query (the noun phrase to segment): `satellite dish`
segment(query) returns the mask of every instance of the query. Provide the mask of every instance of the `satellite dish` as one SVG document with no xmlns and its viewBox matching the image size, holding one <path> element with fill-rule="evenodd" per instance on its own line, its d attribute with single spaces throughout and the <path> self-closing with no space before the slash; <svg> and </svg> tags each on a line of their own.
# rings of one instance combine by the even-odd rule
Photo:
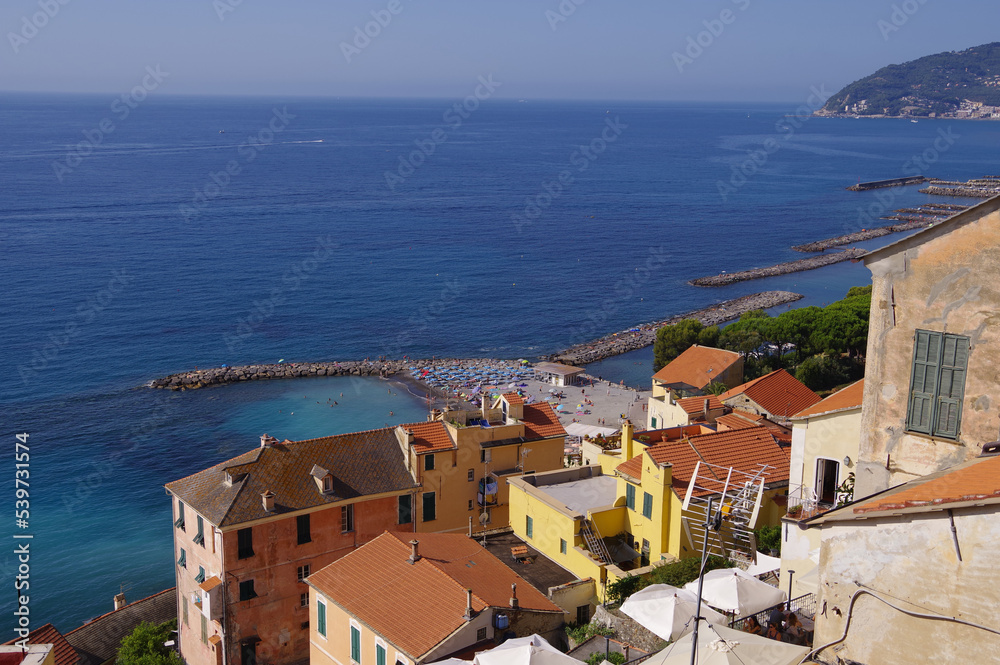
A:
<svg viewBox="0 0 1000 665">
<path fill-rule="evenodd" d="M 479 519 L 480 525 L 484 526 L 489 523 L 490 519 L 489 513 L 485 511 L 479 515 Z"/>
</svg>

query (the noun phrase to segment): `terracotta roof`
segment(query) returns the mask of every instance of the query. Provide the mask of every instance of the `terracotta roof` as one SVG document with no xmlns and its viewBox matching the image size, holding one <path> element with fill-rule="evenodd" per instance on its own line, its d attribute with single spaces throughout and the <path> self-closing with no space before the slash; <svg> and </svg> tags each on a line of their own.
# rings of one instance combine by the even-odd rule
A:
<svg viewBox="0 0 1000 665">
<path fill-rule="evenodd" d="M 158 624 L 177 618 L 177 605 L 176 588 L 170 588 L 143 599 L 135 601 L 119 609 L 100 616 L 64 635 L 66 640 L 80 656 L 80 665 L 98 665 L 115 657 L 123 638 L 127 636 L 143 621 Z"/>
<path fill-rule="evenodd" d="M 830 395 L 821 401 L 795 414 L 794 419 L 800 419 L 852 409 L 861 408 L 862 402 L 864 383 L 863 379 L 841 390 Z"/>
<path fill-rule="evenodd" d="M 720 416 L 716 419 L 716 424 L 723 427 L 727 430 L 733 430 L 742 429 L 759 426 L 758 422 L 763 417 L 735 410 L 731 413 Z"/>
<path fill-rule="evenodd" d="M 501 397 L 507 401 L 511 405 L 522 405 L 525 403 L 523 398 L 518 393 L 514 392 L 509 392 L 501 395 Z"/>
<path fill-rule="evenodd" d="M 523 421 L 525 428 L 525 439 L 536 439 L 566 435 L 566 431 L 553 410 L 547 402 L 542 402 L 537 404 L 525 405 L 523 409 Z"/>
<path fill-rule="evenodd" d="M 820 401 L 821 398 L 785 370 L 781 369 L 736 387 L 720 395 L 719 399 L 724 402 L 744 394 L 758 404 L 770 414 L 779 417 L 791 416 Z M 735 409 L 740 404 L 733 404 Z"/>
<path fill-rule="evenodd" d="M 789 477 L 789 464 L 788 449 L 780 446 L 770 431 L 763 426 L 695 436 L 687 440 L 664 443 L 649 447 L 641 454 L 618 466 L 617 471 L 636 479 L 641 479 L 644 455 L 649 455 L 655 463 L 662 465 L 668 463 L 672 464 L 672 483 L 676 492 L 684 494 L 698 461 L 720 466 L 730 466 L 745 473 L 754 473 L 760 468 L 759 463 L 773 466 L 766 478 L 767 484 L 787 482 Z"/>
<path fill-rule="evenodd" d="M 436 452 L 444 450 L 451 450 L 457 448 L 456 444 L 450 437 L 447 429 L 443 422 L 438 421 L 423 422 L 401 425 L 400 427 L 412 430 L 415 438 L 412 447 L 417 454 Z"/>
<path fill-rule="evenodd" d="M 257 449 L 166 485 L 169 491 L 216 526 L 225 527 L 266 517 L 260 494 L 269 490 L 275 493 L 276 513 L 290 512 L 365 496 L 409 490 L 418 486 L 406 468 L 394 427 L 372 430 L 294 442 L 288 441 Z M 333 476 L 333 491 L 326 494 L 320 492 L 311 474 L 314 465 L 329 469 Z M 231 475 L 233 482 L 227 485 L 227 472 Z"/>
<path fill-rule="evenodd" d="M 716 348 L 695 345 L 690 347 L 654 374 L 653 379 L 667 385 L 686 385 L 701 390 L 740 359 L 740 354 Z"/>
<path fill-rule="evenodd" d="M 53 653 L 55 665 L 74 665 L 79 661 L 79 656 L 76 651 L 65 638 L 50 622 L 38 628 L 29 632 L 28 644 L 53 644 Z M 15 644 L 16 638 L 4 643 L 10 645 Z"/>
<path fill-rule="evenodd" d="M 686 398 L 676 400 L 676 404 L 681 407 L 684 411 L 690 415 L 699 414 L 703 413 L 705 400 L 709 399 L 709 410 L 720 410 L 725 407 L 720 400 L 714 395 L 708 396 L 697 396 Z"/>
<path fill-rule="evenodd" d="M 426 533 L 391 533 L 387 532 L 309 577 L 307 583 L 414 659 L 421 658 L 465 623 L 463 617 L 467 604 L 466 588 L 473 590 L 472 607 L 478 613 L 489 607 L 508 607 L 512 583 L 516 583 L 520 609 L 562 613 L 562 610 L 475 541 L 462 534 Z M 420 558 L 414 565 L 408 562 L 411 551 L 409 539 L 417 538 Z"/>
</svg>

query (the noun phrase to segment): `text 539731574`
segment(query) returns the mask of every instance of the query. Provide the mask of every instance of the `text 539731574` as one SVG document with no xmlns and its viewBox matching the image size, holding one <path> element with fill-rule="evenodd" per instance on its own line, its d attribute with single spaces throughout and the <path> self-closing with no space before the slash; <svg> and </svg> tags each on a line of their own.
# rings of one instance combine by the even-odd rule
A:
<svg viewBox="0 0 1000 665">
<path fill-rule="evenodd" d="M 28 593 L 30 576 L 30 544 L 28 540 L 32 538 L 32 534 L 25 533 L 29 526 L 30 510 L 30 453 L 27 433 L 16 434 L 15 453 L 15 524 L 19 531 L 15 532 L 13 537 L 17 543 L 14 550 L 18 563 L 17 573 L 14 583 L 17 594 L 17 608 L 14 613 L 17 618 L 16 632 L 19 638 L 14 644 L 26 649 L 30 626 L 29 597 Z"/>
</svg>

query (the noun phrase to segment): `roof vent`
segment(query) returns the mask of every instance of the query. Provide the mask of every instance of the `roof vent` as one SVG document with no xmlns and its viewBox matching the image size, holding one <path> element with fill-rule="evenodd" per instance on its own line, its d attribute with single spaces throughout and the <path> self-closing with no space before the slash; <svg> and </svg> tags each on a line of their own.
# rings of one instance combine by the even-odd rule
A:
<svg viewBox="0 0 1000 665">
<path fill-rule="evenodd" d="M 421 559 L 418 550 L 419 541 L 415 540 L 408 541 L 411 546 L 411 554 L 407 561 L 412 565 Z"/>
<path fill-rule="evenodd" d="M 1000 441 L 995 441 L 984 445 L 981 452 L 980 457 L 984 457 L 993 456 L 1000 454 Z"/>
<path fill-rule="evenodd" d="M 267 490 L 261 494 L 262 502 L 265 512 L 270 513 L 274 512 L 275 506 L 274 502 L 275 494 L 269 490 Z"/>
</svg>

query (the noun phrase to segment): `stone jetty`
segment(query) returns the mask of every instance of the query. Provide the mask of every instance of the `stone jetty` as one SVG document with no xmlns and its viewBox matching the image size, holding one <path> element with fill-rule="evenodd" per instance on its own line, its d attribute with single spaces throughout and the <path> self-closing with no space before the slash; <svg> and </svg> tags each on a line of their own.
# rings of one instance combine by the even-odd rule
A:
<svg viewBox="0 0 1000 665">
<path fill-rule="evenodd" d="M 146 387 L 176 390 L 196 389 L 208 386 L 250 381 L 325 376 L 377 376 L 388 377 L 406 369 L 414 361 L 392 360 L 374 362 L 362 361 L 260 364 L 243 366 L 200 369 L 171 375 L 150 381 Z"/>
<path fill-rule="evenodd" d="M 696 286 L 722 286 L 755 279 L 774 276 L 815 269 L 840 262 L 858 258 L 865 254 L 867 250 L 856 248 L 792 261 L 766 267 L 693 279 L 689 283 Z"/>
<path fill-rule="evenodd" d="M 646 347 L 654 343 L 657 330 L 663 326 L 673 324 L 685 319 L 697 319 L 706 326 L 717 325 L 739 318 L 743 313 L 759 309 L 766 309 L 793 302 L 803 298 L 801 294 L 785 291 L 766 291 L 728 300 L 708 307 L 660 321 L 645 324 L 607 335 L 598 339 L 574 346 L 562 352 L 543 357 L 543 360 L 555 361 L 579 366 Z"/>
<path fill-rule="evenodd" d="M 912 176 L 896 178 L 867 182 L 861 182 L 846 188 L 850 191 L 864 191 L 882 188 L 904 186 L 914 184 L 920 184 L 928 181 L 927 177 L 920 175 Z"/>
<path fill-rule="evenodd" d="M 934 220 L 925 217 L 919 220 L 909 221 L 877 228 L 869 229 L 792 247 L 793 250 L 801 252 L 819 252 L 834 247 L 852 244 L 896 233 L 925 228 Z"/>
</svg>

